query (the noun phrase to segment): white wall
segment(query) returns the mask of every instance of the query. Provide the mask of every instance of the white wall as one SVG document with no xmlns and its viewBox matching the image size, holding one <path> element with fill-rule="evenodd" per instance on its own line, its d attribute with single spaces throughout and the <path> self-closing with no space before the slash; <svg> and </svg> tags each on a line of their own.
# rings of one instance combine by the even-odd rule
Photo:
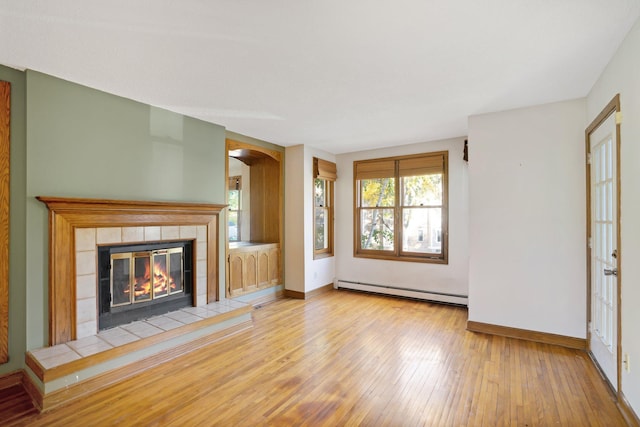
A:
<svg viewBox="0 0 640 427">
<path fill-rule="evenodd" d="M 626 372 L 623 366 L 621 389 L 636 414 L 640 415 L 640 311 L 637 307 L 640 303 L 640 226 L 640 45 L 640 22 L 638 20 L 590 92 L 587 99 L 587 122 L 591 122 L 612 98 L 619 92 L 623 119 L 621 126 L 621 253 L 619 269 L 622 289 L 621 293 L 622 303 L 621 310 L 622 354 L 628 354 L 631 362 L 631 372 Z"/>
<path fill-rule="evenodd" d="M 469 320 L 473 321 L 582 338 L 586 338 L 586 275 L 585 242 L 586 213 L 584 131 L 586 124 L 586 101 L 582 99 L 502 112 L 473 116 L 469 120 L 470 261 L 469 268 Z"/>
<path fill-rule="evenodd" d="M 342 280 L 393 286 L 424 291 L 468 295 L 468 215 L 467 164 L 462 160 L 464 137 L 446 140 L 437 141 L 343 154 L 337 156 L 337 165 L 339 177 L 336 183 L 336 227 L 335 232 L 336 278 Z M 449 150 L 449 265 L 367 259 L 353 257 L 354 216 L 353 173 L 353 162 L 359 160 Z"/>
<path fill-rule="evenodd" d="M 313 157 L 317 157 L 331 162 L 335 162 L 335 155 L 319 150 L 299 145 L 286 148 L 285 187 L 285 216 L 286 220 L 285 229 L 285 289 L 306 293 L 323 286 L 333 283 L 335 275 L 335 257 L 330 257 L 313 260 L 313 221 Z M 338 179 L 340 179 L 340 170 L 338 170 Z"/>
</svg>

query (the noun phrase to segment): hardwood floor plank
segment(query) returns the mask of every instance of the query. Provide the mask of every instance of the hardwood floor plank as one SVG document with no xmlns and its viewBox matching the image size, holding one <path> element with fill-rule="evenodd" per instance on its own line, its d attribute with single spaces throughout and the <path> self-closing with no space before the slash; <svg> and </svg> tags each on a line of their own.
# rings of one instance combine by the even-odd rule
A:
<svg viewBox="0 0 640 427">
<path fill-rule="evenodd" d="M 10 425 L 48 426 L 103 425 L 181 426 L 187 425 L 378 426 L 432 426 L 589 425 L 624 426 L 624 421 L 598 372 L 583 351 L 466 331 L 467 312 L 464 308 L 343 291 L 331 291 L 308 300 L 283 299 L 265 305 L 254 312 L 255 327 L 161 365 L 91 395 L 41 414 L 27 413 L 11 421 Z"/>
</svg>

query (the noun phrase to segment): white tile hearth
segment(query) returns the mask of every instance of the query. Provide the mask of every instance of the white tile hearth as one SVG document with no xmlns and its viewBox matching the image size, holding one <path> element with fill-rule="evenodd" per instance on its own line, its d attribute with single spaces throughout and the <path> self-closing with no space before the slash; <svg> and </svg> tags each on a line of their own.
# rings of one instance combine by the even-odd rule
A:
<svg viewBox="0 0 640 427">
<path fill-rule="evenodd" d="M 136 321 L 129 324 L 123 325 L 119 327 L 142 338 L 145 338 L 162 333 L 164 330 L 145 321 Z"/>
<path fill-rule="evenodd" d="M 224 301 L 211 303 L 200 307 L 189 307 L 174 311 L 166 314 L 135 322 L 102 331 L 96 334 L 63 344 L 32 350 L 31 355 L 47 370 L 95 354 L 118 347 L 177 328 L 237 309 L 250 306 L 249 304 L 231 300 Z"/>
<path fill-rule="evenodd" d="M 81 355 L 74 351 L 72 348 L 65 344 L 61 344 L 55 346 L 38 349 L 31 352 L 32 354 L 46 370 L 72 361 L 81 359 Z"/>
<path fill-rule="evenodd" d="M 188 324 L 196 322 L 200 320 L 202 320 L 202 318 L 184 311 L 174 311 L 176 312 L 171 312 L 166 314 L 166 316 L 183 323 Z"/>
<path fill-rule="evenodd" d="M 142 338 L 125 330 L 125 329 L 116 327 L 108 330 L 102 331 L 98 334 L 98 337 L 103 340 L 115 347 L 130 343 L 141 339 Z"/>
<path fill-rule="evenodd" d="M 157 316 L 147 319 L 146 322 L 161 329 L 165 331 L 171 330 L 185 325 L 186 324 L 175 320 L 165 315 L 161 316 Z"/>
<path fill-rule="evenodd" d="M 97 336 L 91 336 L 78 340 L 67 343 L 70 347 L 79 354 L 84 357 L 104 351 L 114 347 Z"/>
</svg>

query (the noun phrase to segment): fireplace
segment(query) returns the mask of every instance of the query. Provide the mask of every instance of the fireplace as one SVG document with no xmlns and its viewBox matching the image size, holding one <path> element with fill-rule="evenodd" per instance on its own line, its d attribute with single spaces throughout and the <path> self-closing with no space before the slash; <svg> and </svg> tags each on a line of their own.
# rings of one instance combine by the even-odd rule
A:
<svg viewBox="0 0 640 427">
<path fill-rule="evenodd" d="M 218 300 L 218 245 L 219 212 L 226 206 L 204 203 L 168 202 L 69 198 L 37 196 L 38 200 L 46 204 L 49 212 L 49 299 L 48 303 L 49 323 L 49 345 L 53 346 L 94 335 L 98 332 L 98 313 L 99 299 L 97 271 L 98 248 L 109 245 L 133 245 L 154 242 L 192 241 L 192 305 L 198 307 Z"/>
<path fill-rule="evenodd" d="M 193 305 L 192 291 L 193 287 L 193 241 L 162 242 L 101 246 L 98 249 L 98 326 L 101 330 Z"/>
</svg>

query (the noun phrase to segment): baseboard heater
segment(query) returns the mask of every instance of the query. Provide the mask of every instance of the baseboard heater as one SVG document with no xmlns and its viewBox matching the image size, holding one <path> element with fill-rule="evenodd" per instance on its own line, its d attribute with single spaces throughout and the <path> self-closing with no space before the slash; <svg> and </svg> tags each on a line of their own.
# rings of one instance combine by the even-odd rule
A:
<svg viewBox="0 0 640 427">
<path fill-rule="evenodd" d="M 334 286 L 337 290 L 341 288 L 389 295 L 445 303 L 467 306 L 468 302 L 468 295 L 446 293 L 433 291 L 419 290 L 388 285 L 384 285 L 344 280 L 339 279 L 334 282 Z"/>
</svg>

